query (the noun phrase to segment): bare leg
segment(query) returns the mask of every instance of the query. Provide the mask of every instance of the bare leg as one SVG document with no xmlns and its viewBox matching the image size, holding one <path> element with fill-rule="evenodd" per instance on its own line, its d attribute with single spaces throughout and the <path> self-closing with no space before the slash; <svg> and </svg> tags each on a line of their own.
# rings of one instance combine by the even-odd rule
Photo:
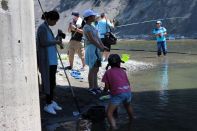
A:
<svg viewBox="0 0 197 131">
<path fill-rule="evenodd" d="M 86 67 L 85 66 L 85 62 L 84 53 L 84 48 L 81 48 L 77 50 L 78 56 L 80 57 L 82 64 L 82 68 Z"/>
<path fill-rule="evenodd" d="M 98 79 L 97 75 L 99 70 L 98 66 L 97 68 L 94 68 L 94 87 L 97 88 L 98 88 Z"/>
<path fill-rule="evenodd" d="M 127 104 L 124 104 L 124 106 L 128 114 L 130 120 L 132 123 L 133 115 L 133 110 L 130 104 L 129 103 L 125 103 Z"/>
<path fill-rule="evenodd" d="M 105 59 L 106 60 L 108 60 L 108 58 L 110 54 L 110 52 L 106 51 L 104 51 L 103 56 Z"/>
<path fill-rule="evenodd" d="M 85 66 L 85 59 L 83 58 L 81 58 L 82 64 L 83 69 Z"/>
<path fill-rule="evenodd" d="M 73 67 L 74 55 L 74 54 L 69 53 L 69 62 L 72 69 Z"/>
<path fill-rule="evenodd" d="M 95 87 L 94 86 L 94 68 L 90 69 L 89 70 L 88 76 L 89 88 Z"/>
<path fill-rule="evenodd" d="M 108 120 L 112 129 L 117 129 L 116 123 L 114 117 L 113 118 L 113 113 L 117 107 L 117 106 L 110 104 L 109 105 L 107 109 L 107 114 Z"/>
</svg>

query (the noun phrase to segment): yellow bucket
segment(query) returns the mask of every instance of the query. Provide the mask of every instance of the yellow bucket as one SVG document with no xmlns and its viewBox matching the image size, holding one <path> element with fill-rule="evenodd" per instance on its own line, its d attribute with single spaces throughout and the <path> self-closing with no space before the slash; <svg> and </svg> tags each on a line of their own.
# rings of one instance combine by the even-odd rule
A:
<svg viewBox="0 0 197 131">
<path fill-rule="evenodd" d="M 122 55 L 121 59 L 122 61 L 127 62 L 129 60 L 130 56 L 129 54 L 122 54 L 121 57 Z"/>
</svg>

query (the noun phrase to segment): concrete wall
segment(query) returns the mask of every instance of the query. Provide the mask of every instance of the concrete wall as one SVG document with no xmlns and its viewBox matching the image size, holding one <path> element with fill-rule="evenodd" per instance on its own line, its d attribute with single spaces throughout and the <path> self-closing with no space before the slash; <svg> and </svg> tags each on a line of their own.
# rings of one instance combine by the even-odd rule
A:
<svg viewBox="0 0 197 131">
<path fill-rule="evenodd" d="M 38 83 L 37 76 L 35 42 L 34 15 L 33 0 L 0 0 L 0 131 L 41 131 L 40 116 L 39 102 Z"/>
</svg>

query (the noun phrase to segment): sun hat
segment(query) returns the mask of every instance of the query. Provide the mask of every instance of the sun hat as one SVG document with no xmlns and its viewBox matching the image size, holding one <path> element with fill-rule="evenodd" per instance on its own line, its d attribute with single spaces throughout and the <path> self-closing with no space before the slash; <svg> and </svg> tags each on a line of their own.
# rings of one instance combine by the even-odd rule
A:
<svg viewBox="0 0 197 131">
<path fill-rule="evenodd" d="M 88 9 L 84 11 L 83 16 L 85 18 L 91 16 L 96 16 L 97 14 L 97 13 L 90 9 Z"/>
<path fill-rule="evenodd" d="M 157 24 L 162 24 L 162 22 L 160 20 L 155 23 Z"/>
<path fill-rule="evenodd" d="M 125 62 L 121 60 L 120 56 L 117 54 L 110 54 L 109 59 L 108 57 L 108 62 L 111 66 L 112 65 L 120 63 L 125 63 Z"/>
</svg>

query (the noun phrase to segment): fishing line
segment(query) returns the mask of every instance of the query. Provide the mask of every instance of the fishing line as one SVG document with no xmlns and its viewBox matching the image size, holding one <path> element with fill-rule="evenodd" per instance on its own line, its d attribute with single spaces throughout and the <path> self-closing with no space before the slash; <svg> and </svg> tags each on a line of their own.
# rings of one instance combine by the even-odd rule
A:
<svg viewBox="0 0 197 131">
<path fill-rule="evenodd" d="M 118 28 L 122 27 L 135 25 L 147 23 L 154 22 L 160 20 L 161 21 L 166 20 L 179 19 L 186 19 L 190 17 L 188 16 L 184 16 L 186 17 L 172 17 L 160 19 L 147 20 L 147 21 L 138 22 L 127 24 L 116 26 L 116 28 Z"/>
<path fill-rule="evenodd" d="M 148 52 L 158 52 L 156 51 L 151 50 L 137 49 L 121 49 L 115 48 L 110 50 L 115 50 L 119 51 L 117 50 L 124 51 L 135 51 Z M 173 51 L 169 51 L 166 53 L 180 54 L 194 55 L 197 55 L 196 53 L 192 53 L 180 52 Z"/>
</svg>

